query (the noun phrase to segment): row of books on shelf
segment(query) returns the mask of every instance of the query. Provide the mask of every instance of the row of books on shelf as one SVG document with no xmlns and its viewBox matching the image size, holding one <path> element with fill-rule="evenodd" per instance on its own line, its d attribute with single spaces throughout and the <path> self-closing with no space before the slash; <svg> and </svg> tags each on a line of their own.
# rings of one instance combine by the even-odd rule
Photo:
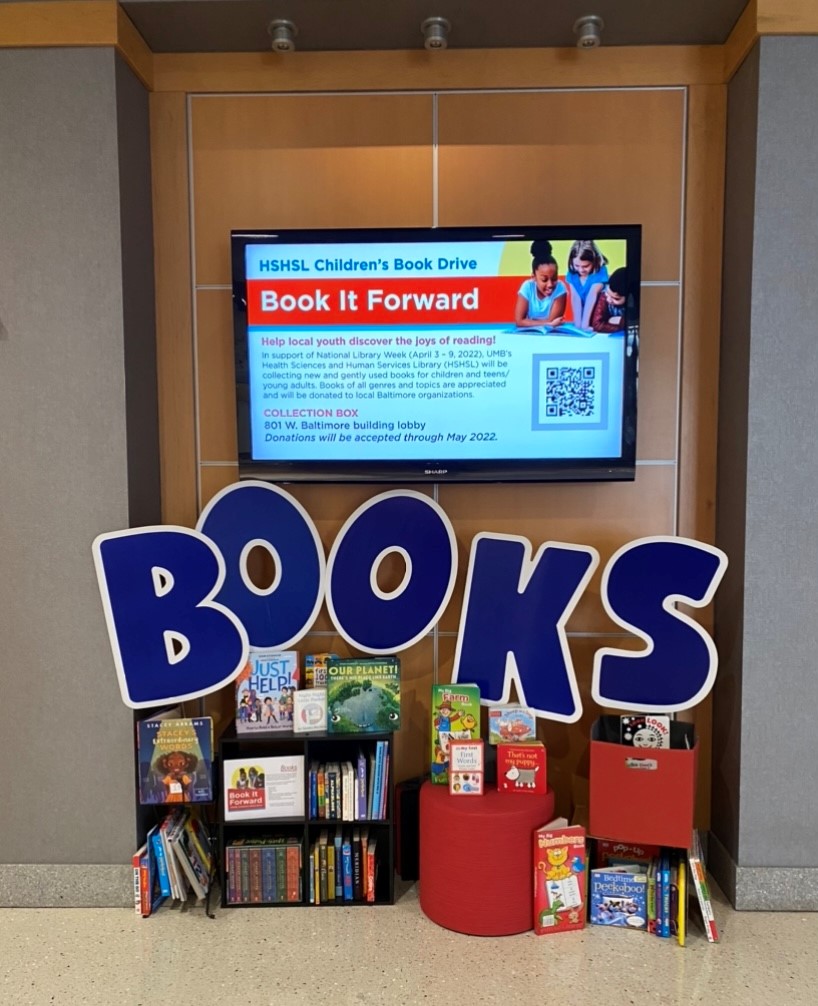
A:
<svg viewBox="0 0 818 1006">
<path fill-rule="evenodd" d="M 375 750 L 368 754 L 359 749 L 355 765 L 351 760 L 322 763 L 315 761 L 311 763 L 309 771 L 309 815 L 311 819 L 340 820 L 344 821 L 383 820 L 387 815 L 387 800 L 390 756 L 387 741 L 376 741 Z"/>
<path fill-rule="evenodd" d="M 315 905 L 346 902 L 374 902 L 378 871 L 378 836 L 370 833 L 366 826 L 344 830 L 339 823 L 332 836 L 329 829 L 322 829 L 317 840 L 310 847 L 309 870 L 309 903 Z"/>
<path fill-rule="evenodd" d="M 226 899 L 227 904 L 273 904 L 300 903 L 302 899 L 302 848 L 300 838 L 260 836 L 235 840 L 225 847 L 225 861 L 227 882 Z"/>
<path fill-rule="evenodd" d="M 143 917 L 148 917 L 166 900 L 186 902 L 192 892 L 198 901 L 206 898 L 210 888 L 213 865 L 212 845 L 207 829 L 198 816 L 185 807 L 179 807 L 170 812 L 162 822 L 151 827 L 142 846 L 134 855 L 132 862 L 135 912 Z"/>
<path fill-rule="evenodd" d="M 594 868 L 586 871 L 586 845 L 584 827 L 568 825 L 566 819 L 558 819 L 536 831 L 534 839 L 534 889 L 535 931 L 540 934 L 579 929 L 586 923 L 648 932 L 662 938 L 673 939 L 684 947 L 687 932 L 688 904 L 692 894 L 697 902 L 708 942 L 718 942 L 718 931 L 708 888 L 698 831 L 693 833 L 689 849 L 672 849 L 603 840 L 594 841 Z"/>
</svg>

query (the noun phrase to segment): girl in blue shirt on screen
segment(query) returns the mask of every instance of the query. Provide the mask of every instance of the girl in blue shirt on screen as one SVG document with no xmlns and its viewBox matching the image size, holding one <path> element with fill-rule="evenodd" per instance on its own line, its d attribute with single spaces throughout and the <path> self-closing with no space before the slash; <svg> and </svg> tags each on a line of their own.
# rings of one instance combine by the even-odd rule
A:
<svg viewBox="0 0 818 1006">
<path fill-rule="evenodd" d="M 576 325 L 583 329 L 590 329 L 591 314 L 598 297 L 608 279 L 607 260 L 592 240 L 578 240 L 573 243 L 569 255 L 566 279 L 570 292 L 573 318 Z"/>
<path fill-rule="evenodd" d="M 555 327 L 563 321 L 568 293 L 566 286 L 558 277 L 558 265 L 553 256 L 551 243 L 546 240 L 533 241 L 530 249 L 532 256 L 532 277 L 524 281 L 519 290 L 515 310 L 515 323 L 517 327 Z"/>
</svg>

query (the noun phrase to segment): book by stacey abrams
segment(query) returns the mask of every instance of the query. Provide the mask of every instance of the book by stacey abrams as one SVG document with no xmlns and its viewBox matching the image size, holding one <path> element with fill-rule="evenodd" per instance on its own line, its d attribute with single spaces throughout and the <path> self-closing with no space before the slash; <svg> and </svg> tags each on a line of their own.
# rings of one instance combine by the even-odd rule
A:
<svg viewBox="0 0 818 1006">
<path fill-rule="evenodd" d="M 398 657 L 376 658 L 331 658 L 327 660 L 327 688 L 328 730 L 332 733 L 371 733 L 395 731 L 400 728 L 400 663 Z"/>
<path fill-rule="evenodd" d="M 140 804 L 164 804 L 209 802 L 213 800 L 212 770 L 213 722 L 210 717 L 186 718 L 165 718 L 155 717 L 137 723 L 137 738 Z"/>
</svg>

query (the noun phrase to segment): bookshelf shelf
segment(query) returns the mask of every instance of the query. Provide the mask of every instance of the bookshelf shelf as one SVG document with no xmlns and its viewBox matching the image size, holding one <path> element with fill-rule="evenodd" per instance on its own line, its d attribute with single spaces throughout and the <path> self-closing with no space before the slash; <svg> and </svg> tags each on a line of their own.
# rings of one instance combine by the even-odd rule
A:
<svg viewBox="0 0 818 1006">
<path fill-rule="evenodd" d="M 232 729 L 220 739 L 218 765 L 219 793 L 218 812 L 219 868 L 223 907 L 369 907 L 394 903 L 394 818 L 393 799 L 394 734 L 390 733 L 333 734 L 324 732 L 308 733 L 276 731 L 239 735 Z M 254 758 L 273 758 L 281 756 L 301 756 L 304 764 L 304 815 L 247 820 L 225 820 L 224 795 L 225 762 L 246 761 L 250 764 Z M 384 742 L 389 766 L 383 817 L 348 820 L 310 817 L 310 766 L 349 762 L 355 766 L 361 752 L 368 767 L 379 742 Z M 361 836 L 365 829 L 369 840 L 377 837 L 374 900 L 334 898 L 315 906 L 310 899 L 310 851 L 326 829 L 328 844 L 333 843 L 338 826 L 354 850 L 354 834 Z M 271 899 L 272 886 L 266 887 L 261 875 L 261 857 L 282 856 L 282 852 L 256 852 L 263 837 L 298 846 L 299 856 L 297 898 L 284 901 Z M 269 859 L 265 859 L 263 876 L 267 877 Z"/>
</svg>

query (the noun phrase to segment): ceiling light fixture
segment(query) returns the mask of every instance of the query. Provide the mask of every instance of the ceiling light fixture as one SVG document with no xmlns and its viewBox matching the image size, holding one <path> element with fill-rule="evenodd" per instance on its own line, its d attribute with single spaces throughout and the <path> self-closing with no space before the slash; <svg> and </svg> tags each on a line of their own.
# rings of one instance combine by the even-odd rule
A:
<svg viewBox="0 0 818 1006">
<path fill-rule="evenodd" d="M 573 30 L 577 37 L 576 47 L 582 49 L 588 49 L 595 48 L 601 45 L 602 41 L 602 32 L 605 26 L 603 19 L 595 14 L 578 18 L 574 23 Z"/>
<path fill-rule="evenodd" d="M 296 47 L 295 42 L 295 38 L 298 33 L 298 28 L 293 22 L 285 19 L 275 19 L 268 24 L 268 31 L 272 40 L 272 51 L 282 53 L 295 51 Z"/>
<path fill-rule="evenodd" d="M 436 51 L 446 49 L 448 44 L 447 38 L 451 28 L 450 22 L 446 18 L 440 17 L 429 17 L 421 23 L 421 31 L 424 37 L 424 45 L 427 50 L 434 50 Z"/>
</svg>

